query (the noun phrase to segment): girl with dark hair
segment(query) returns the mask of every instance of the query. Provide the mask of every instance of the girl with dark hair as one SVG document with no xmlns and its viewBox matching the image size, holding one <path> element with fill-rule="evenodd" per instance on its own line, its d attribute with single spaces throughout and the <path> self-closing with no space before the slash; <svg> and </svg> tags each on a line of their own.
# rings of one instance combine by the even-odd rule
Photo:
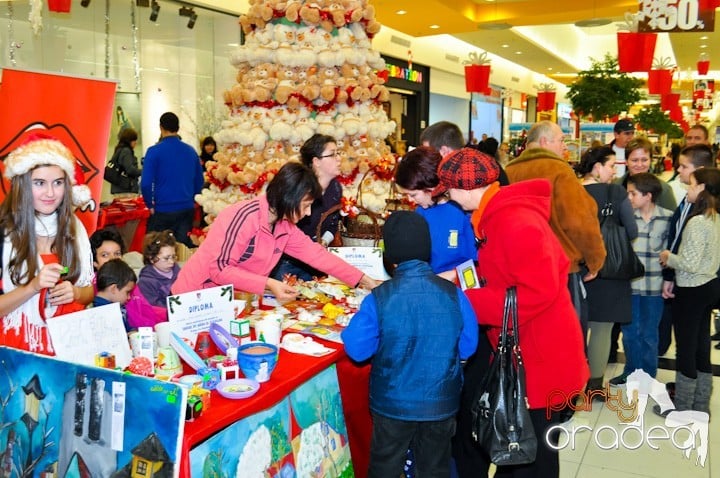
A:
<svg viewBox="0 0 720 478">
<path fill-rule="evenodd" d="M 212 136 L 207 136 L 202 140 L 201 145 L 201 153 L 199 157 L 202 166 L 204 171 L 206 171 L 206 162 L 212 160 L 213 160 L 213 156 L 217 151 L 217 146 L 216 142 Z"/>
<path fill-rule="evenodd" d="M 148 233 L 145 237 L 143 243 L 143 260 L 145 265 L 139 273 L 138 286 L 142 294 L 151 305 L 161 307 L 166 306 L 166 299 L 170 292 L 171 287 L 177 278 L 181 268 L 177 263 L 177 242 L 171 230 L 165 230 Z"/>
<path fill-rule="evenodd" d="M 474 260 L 477 256 L 475 238 L 469 218 L 456 203 L 449 201 L 444 191 L 438 188 L 439 180 L 437 173 L 438 166 L 442 158 L 439 152 L 433 148 L 423 146 L 408 152 L 398 164 L 395 179 L 399 191 L 417 204 L 416 212 L 425 218 L 429 226 L 432 240 L 430 264 L 433 272 L 449 280 L 454 280 L 456 276 L 455 267 L 469 260 Z"/>
<path fill-rule="evenodd" d="M 628 324 L 632 318 L 632 292 L 630 279 L 621 280 L 597 278 L 584 284 L 587 291 L 588 321 L 587 352 L 591 375 L 588 385 L 588 392 L 604 389 L 603 378 L 609 359 L 609 354 L 612 343 L 612 332 L 614 324 Z M 624 229 L 629 240 L 633 241 L 638 235 L 638 229 L 630 201 L 624 187 L 612 183 L 615 173 L 615 162 L 616 158 L 614 150 L 609 145 L 585 150 L 576 169 L 586 190 L 597 204 L 598 219 L 602 221 L 602 212 L 608 203 L 612 205 L 613 214 L 605 220 L 618 222 Z M 625 380 L 625 375 L 617 378 L 618 385 Z"/>
<path fill-rule="evenodd" d="M 72 189 L 75 182 L 75 158 L 68 148 L 56 139 L 36 132 L 5 158 L 5 176 L 10 182 L 10 188 L 0 207 L 0 258 L 1 262 L 0 311 L 0 344 L 42 354 L 55 355 L 47 332 L 46 319 L 82 309 L 93 300 L 93 273 L 91 249 L 86 230 L 74 213 Z"/>
<path fill-rule="evenodd" d="M 282 167 L 268 185 L 265 195 L 228 206 L 217 217 L 210 228 L 207 237 L 183 267 L 172 289 L 173 295 L 216 286 L 231 284 L 238 290 L 260 295 L 267 287 L 280 303 L 294 300 L 299 295 L 295 287 L 270 277 L 270 272 L 284 253 L 336 277 L 349 285 L 373 288 L 377 282 L 328 251 L 301 231 L 296 224 L 304 217 L 309 215 L 314 201 L 322 195 L 322 189 L 313 171 L 301 164 L 291 162 Z"/>
<path fill-rule="evenodd" d="M 661 265 L 675 269 L 674 299 L 672 305 L 673 326 L 676 343 L 676 373 L 674 403 L 677 410 L 695 410 L 709 413 L 709 405 L 712 388 L 712 366 L 710 360 L 710 334 L 707 322 L 714 304 L 720 299 L 720 281 L 716 275 L 720 265 L 720 171 L 715 168 L 700 168 L 692 173 L 686 200 L 693 205 L 684 229 L 678 252 L 674 254 L 668 249 L 660 253 Z M 660 412 L 657 405 L 655 411 Z"/>
<path fill-rule="evenodd" d="M 134 149 L 137 143 L 138 137 L 138 133 L 132 128 L 127 127 L 121 130 L 118 136 L 118 142 L 115 148 L 111 161 L 115 166 L 129 180 L 121 184 L 111 183 L 111 194 L 132 193 L 137 194 L 139 191 L 139 183 L 138 179 L 141 175 L 142 171 L 138 166 L 138 160 L 134 153 Z"/>
<path fill-rule="evenodd" d="M 321 217 L 325 212 L 340 203 L 342 196 L 342 187 L 336 178 L 340 173 L 340 157 L 337 150 L 336 140 L 331 136 L 319 134 L 315 134 L 302 145 L 300 153 L 302 163 L 313 171 L 319 182 L 322 192 L 320 196 L 314 200 L 310 214 L 298 221 L 297 227 L 313 240 L 318 241 L 317 232 Z M 281 281 L 288 273 L 302 280 L 310 280 L 314 277 L 325 275 L 322 272 L 288 255 L 284 254 L 270 276 Z M 320 243 L 327 246 L 337 232 L 339 219 L 339 210 L 325 218 L 320 230 Z"/>
</svg>

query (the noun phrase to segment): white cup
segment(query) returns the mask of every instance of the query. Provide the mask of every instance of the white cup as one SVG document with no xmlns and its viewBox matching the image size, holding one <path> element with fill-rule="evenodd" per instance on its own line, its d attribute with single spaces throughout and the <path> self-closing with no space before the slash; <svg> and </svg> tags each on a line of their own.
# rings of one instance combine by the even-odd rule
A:
<svg viewBox="0 0 720 478">
<path fill-rule="evenodd" d="M 166 347 L 170 346 L 170 335 L 172 331 L 172 326 L 170 322 L 161 322 L 156 324 L 155 324 L 154 328 L 156 333 L 157 339 L 157 344 L 159 348 Z"/>
<path fill-rule="evenodd" d="M 255 331 L 257 340 L 279 347 L 280 341 L 282 321 L 282 315 L 278 314 L 269 314 L 260 319 L 255 322 Z"/>
</svg>

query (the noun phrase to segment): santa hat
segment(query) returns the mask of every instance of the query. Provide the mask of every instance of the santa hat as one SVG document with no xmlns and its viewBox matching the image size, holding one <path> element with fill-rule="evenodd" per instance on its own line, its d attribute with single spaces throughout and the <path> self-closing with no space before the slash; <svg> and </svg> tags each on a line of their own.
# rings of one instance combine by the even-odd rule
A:
<svg viewBox="0 0 720 478">
<path fill-rule="evenodd" d="M 85 184 L 83 171 L 71 152 L 62 142 L 44 132 L 32 131 L 18 147 L 9 154 L 5 160 L 5 175 L 8 180 L 28 172 L 39 166 L 55 165 L 61 168 L 66 174 L 73 187 L 72 191 L 73 205 L 80 207 L 85 205 L 92 200 L 91 191 Z"/>
</svg>

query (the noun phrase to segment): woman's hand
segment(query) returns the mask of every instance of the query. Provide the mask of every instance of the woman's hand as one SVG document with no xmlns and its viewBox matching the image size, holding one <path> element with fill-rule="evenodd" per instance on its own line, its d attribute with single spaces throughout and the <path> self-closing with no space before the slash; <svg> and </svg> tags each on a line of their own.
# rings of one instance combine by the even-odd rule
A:
<svg viewBox="0 0 720 478">
<path fill-rule="evenodd" d="M 381 284 L 381 282 L 371 278 L 368 276 L 364 274 L 361 278 L 359 284 L 358 282 L 358 286 L 371 290 Z"/>
<path fill-rule="evenodd" d="M 664 267 L 667 267 L 667 262 L 670 254 L 670 250 L 663 250 L 659 255 L 659 260 L 660 264 Z"/>
<path fill-rule="evenodd" d="M 48 290 L 48 298 L 51 305 L 61 305 L 70 303 L 75 300 L 75 287 L 71 282 L 63 280 Z"/>
<path fill-rule="evenodd" d="M 36 292 L 46 288 L 49 289 L 54 288 L 58 282 L 64 269 L 62 265 L 53 263 L 55 264 L 48 264 L 43 266 L 37 276 L 32 280 L 33 287 Z"/>
<path fill-rule="evenodd" d="M 278 302 L 282 304 L 292 301 L 296 299 L 298 295 L 298 291 L 294 287 L 289 285 L 285 283 L 272 278 L 268 278 L 266 285 L 268 289 L 272 292 Z"/>
</svg>

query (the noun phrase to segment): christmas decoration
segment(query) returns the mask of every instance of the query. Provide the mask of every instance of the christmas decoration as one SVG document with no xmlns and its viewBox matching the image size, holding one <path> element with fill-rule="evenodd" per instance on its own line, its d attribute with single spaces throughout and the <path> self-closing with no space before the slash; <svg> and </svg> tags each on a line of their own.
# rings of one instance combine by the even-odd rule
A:
<svg viewBox="0 0 720 478">
<path fill-rule="evenodd" d="M 248 12 L 240 17 L 239 22 L 245 34 L 245 43 L 234 54 L 230 62 L 238 69 L 237 81 L 223 96 L 230 113 L 214 136 L 219 148 L 213 160 L 206 163 L 209 187 L 195 198 L 206 212 L 208 224 L 227 205 L 260 193 L 281 166 L 289 161 L 299 161 L 300 146 L 315 133 L 326 134 L 335 138 L 341 159 L 341 181 L 345 197 L 356 197 L 361 177 L 368 183 L 384 183 L 382 188 L 363 184 L 364 206 L 377 213 L 384 209 L 388 182 L 385 172 L 393 169 L 396 160 L 383 140 L 395 131 L 396 123 L 389 120 L 382 106 L 390 97 L 385 85 L 385 63 L 378 52 L 371 49 L 371 39 L 380 29 L 373 6 L 366 0 L 350 0 L 334 3 L 327 2 L 267 0 L 263 2 L 252 2 Z"/>
<path fill-rule="evenodd" d="M 709 57 L 707 53 L 703 52 L 699 56 L 697 64 L 697 69 L 698 75 L 703 75 L 703 76 L 708 74 L 710 64 Z"/>
<path fill-rule="evenodd" d="M 469 55 L 470 59 L 463 62 L 465 65 L 465 79 L 467 92 L 476 92 L 485 94 L 489 94 L 489 78 L 491 69 L 490 65 L 490 61 L 487 57 L 487 53 L 483 52 L 479 54 L 472 51 Z"/>
<path fill-rule="evenodd" d="M 651 69 L 654 51 L 657 38 L 657 34 L 653 33 L 638 33 L 638 28 L 639 16 L 627 13 L 625 16 L 625 23 L 619 27 L 622 31 L 617 31 L 618 65 L 619 72 L 646 72 Z"/>
<path fill-rule="evenodd" d="M 555 97 L 556 99 L 555 85 L 551 83 L 542 83 L 538 86 L 537 107 L 537 111 L 540 112 L 546 111 L 550 111 L 555 109 Z"/>
<path fill-rule="evenodd" d="M 653 69 L 648 71 L 648 81 L 647 85 L 649 94 L 663 94 L 670 93 L 672 86 L 673 68 L 675 67 L 671 63 L 671 59 L 666 57 L 661 57 L 661 58 L 653 60 Z"/>
</svg>

